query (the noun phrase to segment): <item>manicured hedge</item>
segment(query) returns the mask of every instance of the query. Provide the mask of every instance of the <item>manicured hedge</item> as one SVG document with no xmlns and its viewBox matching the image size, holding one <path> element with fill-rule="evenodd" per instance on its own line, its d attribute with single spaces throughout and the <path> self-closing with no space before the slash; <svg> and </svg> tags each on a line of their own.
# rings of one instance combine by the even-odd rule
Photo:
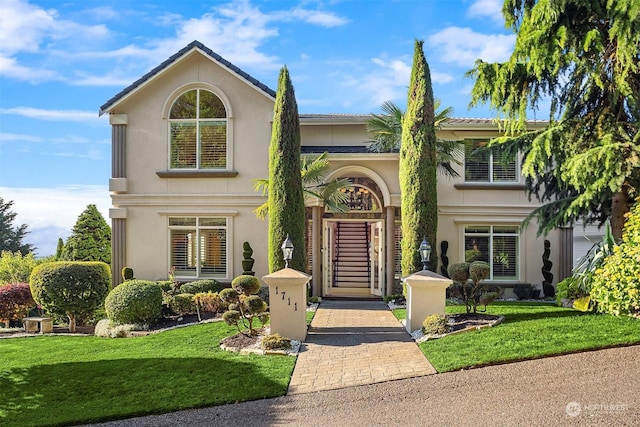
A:
<svg viewBox="0 0 640 427">
<path fill-rule="evenodd" d="M 157 320 L 161 315 L 162 305 L 162 288 L 155 282 L 143 280 L 130 280 L 119 285 L 110 292 L 105 301 L 105 309 L 108 317 L 113 323 L 120 324 L 150 324 Z"/>
</svg>

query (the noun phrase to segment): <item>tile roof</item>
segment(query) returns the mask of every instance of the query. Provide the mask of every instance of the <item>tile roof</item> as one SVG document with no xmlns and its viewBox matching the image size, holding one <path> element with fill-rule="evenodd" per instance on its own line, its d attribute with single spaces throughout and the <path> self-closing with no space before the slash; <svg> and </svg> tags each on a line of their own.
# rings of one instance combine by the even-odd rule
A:
<svg viewBox="0 0 640 427">
<path fill-rule="evenodd" d="M 201 50 L 213 59 L 252 84 L 272 98 L 275 98 L 276 92 L 216 53 L 197 40 L 195 40 L 157 66 L 117 94 L 100 107 L 99 111 L 99 115 L 104 114 L 112 105 L 139 87 L 192 50 L 197 49 Z"/>
</svg>

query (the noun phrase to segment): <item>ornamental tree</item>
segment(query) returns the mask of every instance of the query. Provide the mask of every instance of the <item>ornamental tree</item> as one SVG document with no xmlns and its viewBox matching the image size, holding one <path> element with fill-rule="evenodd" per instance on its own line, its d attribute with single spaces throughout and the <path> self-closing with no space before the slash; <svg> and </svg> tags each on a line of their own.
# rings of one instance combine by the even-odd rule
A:
<svg viewBox="0 0 640 427">
<path fill-rule="evenodd" d="M 407 109 L 402 122 L 402 141 L 400 149 L 399 172 L 401 194 L 402 238 L 401 246 L 402 256 L 402 274 L 407 275 L 420 269 L 422 265 L 418 249 L 423 238 L 427 238 L 432 246 L 430 265 L 435 266 L 437 262 L 437 254 L 435 249 L 437 226 L 437 201 L 436 178 L 437 160 L 434 121 L 434 102 L 429 68 L 422 49 L 423 41 L 416 41 L 408 97 Z"/>
<path fill-rule="evenodd" d="M 109 266 L 102 262 L 78 262 L 60 261 L 41 264 L 34 268 L 30 278 L 31 292 L 35 301 L 44 309 L 50 313 L 67 316 L 69 320 L 69 332 L 76 332 L 76 318 L 94 313 L 103 304 L 110 289 L 111 279 L 111 274 Z"/>
<path fill-rule="evenodd" d="M 268 260 L 270 273 L 283 268 L 284 264 L 281 246 L 288 234 L 295 248 L 290 264 L 291 268 L 301 271 L 306 270 L 305 231 L 305 209 L 300 167 L 300 132 L 298 110 L 293 86 L 291 82 L 287 68 L 283 67 L 280 72 L 274 110 L 274 115 L 269 152 L 268 215 L 269 219 L 268 238 Z"/>
<path fill-rule="evenodd" d="M 111 229 L 97 208 L 95 204 L 90 204 L 81 214 L 78 218 L 72 230 L 72 233 L 64 246 L 64 258 L 73 261 L 100 261 L 109 264 L 111 263 Z"/>
<path fill-rule="evenodd" d="M 475 79 L 471 105 L 488 103 L 502 121 L 505 136 L 493 141 L 512 153 L 523 152 L 522 172 L 526 176 L 529 194 L 546 203 L 532 214 L 538 219 L 539 232 L 545 233 L 556 227 L 581 219 L 586 223 L 603 222 L 610 217 L 613 235 L 620 240 L 625 217 L 640 184 L 640 27 L 640 2 L 585 0 L 550 1 L 532 0 L 505 0 L 503 9 L 506 25 L 516 33 L 515 47 L 508 61 L 501 63 L 488 63 L 478 60 L 468 75 Z M 527 111 L 548 110 L 549 124 L 544 129 L 531 130 L 527 128 Z"/>
</svg>

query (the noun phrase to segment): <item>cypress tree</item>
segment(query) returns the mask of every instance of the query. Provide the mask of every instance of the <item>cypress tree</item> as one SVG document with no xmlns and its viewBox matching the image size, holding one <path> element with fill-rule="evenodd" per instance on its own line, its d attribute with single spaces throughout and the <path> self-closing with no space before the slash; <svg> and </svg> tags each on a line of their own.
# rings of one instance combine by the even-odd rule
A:
<svg viewBox="0 0 640 427">
<path fill-rule="evenodd" d="M 416 40 L 408 97 L 407 109 L 402 124 L 402 141 L 400 149 L 399 174 L 401 190 L 402 239 L 401 247 L 402 255 L 402 274 L 407 275 L 421 269 L 422 264 L 418 249 L 423 238 L 427 239 L 432 248 L 429 268 L 434 269 L 437 263 L 436 243 L 437 235 L 437 207 L 436 172 L 437 167 L 436 140 L 434 124 L 434 101 L 429 68 L 422 49 L 423 42 Z"/>
<path fill-rule="evenodd" d="M 64 243 L 62 238 L 58 238 L 57 247 L 56 249 L 55 260 L 63 260 L 64 247 Z"/>
<path fill-rule="evenodd" d="M 109 226 L 94 204 L 90 204 L 79 216 L 72 230 L 72 233 L 64 247 L 64 258 L 73 261 L 100 261 L 110 265 L 111 261 L 111 230 Z"/>
<path fill-rule="evenodd" d="M 288 234 L 294 246 L 293 258 L 288 266 L 302 272 L 306 269 L 305 230 L 305 212 L 303 191 L 300 167 L 300 134 L 298 110 L 293 86 L 290 79 L 288 71 L 285 65 L 280 71 L 274 109 L 274 115 L 269 152 L 269 178 L 268 201 L 269 231 L 268 255 L 269 271 L 273 272 L 284 267 L 283 255 L 281 249 L 282 244 Z"/>
</svg>

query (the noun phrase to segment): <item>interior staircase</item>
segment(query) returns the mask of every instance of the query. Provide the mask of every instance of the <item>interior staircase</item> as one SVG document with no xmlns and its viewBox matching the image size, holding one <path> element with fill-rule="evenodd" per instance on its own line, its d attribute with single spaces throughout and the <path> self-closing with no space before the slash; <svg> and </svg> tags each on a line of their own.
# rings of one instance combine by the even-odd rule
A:
<svg viewBox="0 0 640 427">
<path fill-rule="evenodd" d="M 336 227 L 336 246 L 334 252 L 334 265 L 333 286 L 339 288 L 370 288 L 370 273 L 371 269 L 369 253 L 369 225 L 365 222 L 339 222 Z"/>
</svg>

